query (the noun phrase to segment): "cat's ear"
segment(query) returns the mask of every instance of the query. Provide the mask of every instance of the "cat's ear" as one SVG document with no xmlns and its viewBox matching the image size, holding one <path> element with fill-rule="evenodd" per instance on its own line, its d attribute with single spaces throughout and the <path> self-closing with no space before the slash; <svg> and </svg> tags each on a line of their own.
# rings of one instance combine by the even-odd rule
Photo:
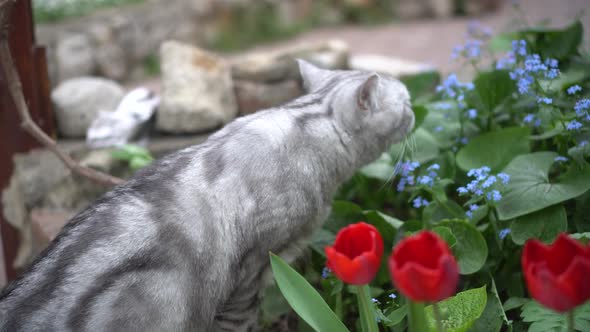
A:
<svg viewBox="0 0 590 332">
<path fill-rule="evenodd" d="M 380 78 L 378 74 L 375 73 L 370 76 L 366 80 L 359 88 L 357 94 L 357 102 L 358 106 L 361 110 L 368 111 L 373 109 L 376 107 L 377 93 Z"/>
<path fill-rule="evenodd" d="M 312 64 L 304 60 L 300 59 L 296 59 L 298 65 L 304 88 L 308 92 L 312 91 L 317 88 L 320 83 L 328 76 L 330 71 L 319 68 Z"/>
</svg>

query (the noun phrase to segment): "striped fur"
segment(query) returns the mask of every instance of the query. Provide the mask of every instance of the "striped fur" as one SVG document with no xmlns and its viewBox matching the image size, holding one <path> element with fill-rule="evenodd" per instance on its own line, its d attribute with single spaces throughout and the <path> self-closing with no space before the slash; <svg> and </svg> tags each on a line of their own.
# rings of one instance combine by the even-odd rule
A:
<svg viewBox="0 0 590 332">
<path fill-rule="evenodd" d="M 363 72 L 323 70 L 301 61 L 300 68 L 308 94 L 280 107 L 259 112 L 233 121 L 202 144 L 176 152 L 141 170 L 127 182 L 113 189 L 71 220 L 59 235 L 22 276 L 5 288 L 0 296 L 0 331 L 250 331 L 255 329 L 260 291 L 269 279 L 269 250 L 292 262 L 301 252 L 309 238 L 327 216 L 335 190 L 361 166 L 377 158 L 389 145 L 402 139 L 413 126 L 414 120 L 405 86 L 392 78 Z"/>
</svg>

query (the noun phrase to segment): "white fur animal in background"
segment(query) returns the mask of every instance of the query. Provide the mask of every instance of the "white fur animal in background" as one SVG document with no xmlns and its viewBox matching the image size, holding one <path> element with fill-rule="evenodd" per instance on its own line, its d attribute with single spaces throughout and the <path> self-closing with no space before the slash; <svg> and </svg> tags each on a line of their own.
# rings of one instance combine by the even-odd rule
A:
<svg viewBox="0 0 590 332">
<path fill-rule="evenodd" d="M 147 88 L 140 87 L 130 91 L 122 100 L 114 112 L 108 111 L 100 111 L 97 116 L 87 131 L 87 145 L 92 148 L 100 148 L 124 145 L 130 141 L 139 131 L 142 127 L 153 115 L 160 102 L 160 98 Z"/>
</svg>

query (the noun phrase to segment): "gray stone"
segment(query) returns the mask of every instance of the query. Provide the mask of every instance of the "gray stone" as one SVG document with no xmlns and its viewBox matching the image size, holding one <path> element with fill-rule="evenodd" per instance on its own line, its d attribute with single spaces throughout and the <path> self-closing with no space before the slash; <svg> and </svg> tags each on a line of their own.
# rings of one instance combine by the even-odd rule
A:
<svg viewBox="0 0 590 332">
<path fill-rule="evenodd" d="M 297 64 L 295 59 L 303 59 L 327 69 L 346 69 L 348 64 L 349 50 L 347 43 L 337 40 L 317 43 L 306 43 L 273 52 L 257 53 L 250 54 L 234 59 L 232 65 L 232 74 L 234 79 L 238 79 L 262 82 L 267 82 L 280 81 L 288 79 L 299 79 L 299 74 Z"/>
<path fill-rule="evenodd" d="M 75 77 L 91 75 L 95 69 L 95 65 L 94 50 L 90 40 L 86 35 L 77 33 L 78 34 L 67 34 L 57 41 L 55 54 L 58 79 L 61 81 Z"/>
<path fill-rule="evenodd" d="M 436 70 L 433 66 L 397 58 L 373 54 L 360 54 L 356 55 L 352 55 L 349 60 L 350 69 L 357 70 L 372 71 L 374 72 L 388 74 L 398 78 L 402 76 L 416 74 Z"/>
<path fill-rule="evenodd" d="M 35 246 L 28 210 L 42 201 L 43 196 L 59 183 L 69 176 L 70 172 L 52 152 L 39 149 L 13 156 L 14 170 L 9 184 L 2 192 L 1 198 L 2 202 L 4 219 L 19 231 L 20 243 L 13 267 L 21 268 L 27 264 L 35 251 Z"/>
<path fill-rule="evenodd" d="M 63 82 L 53 90 L 51 96 L 54 106 L 59 132 L 66 137 L 85 137 L 87 129 L 99 111 L 110 111 L 115 110 L 118 104 L 123 97 L 124 92 L 121 86 L 113 81 L 101 78 L 93 77 L 80 77 Z"/>
<path fill-rule="evenodd" d="M 111 44 L 106 44 L 97 49 L 96 56 L 97 65 L 99 74 L 111 79 L 118 80 L 124 79 L 127 75 L 127 65 L 125 53 L 119 45 L 113 43 Z"/>
<path fill-rule="evenodd" d="M 91 32 L 96 50 L 95 57 L 97 69 L 99 74 L 108 78 L 116 80 L 121 80 L 125 78 L 127 74 L 127 61 L 125 52 L 119 44 L 115 34 L 115 29 L 106 25 L 96 25 L 91 28 Z"/>
<path fill-rule="evenodd" d="M 195 47 L 174 41 L 167 41 L 161 45 L 162 94 L 160 106 L 156 114 L 156 128 L 161 131 L 173 133 L 190 133 L 206 131 L 215 128 L 232 120 L 237 115 L 237 107 L 233 91 L 233 85 L 229 67 L 223 59 L 215 55 Z"/>
<path fill-rule="evenodd" d="M 246 81 L 235 81 L 234 85 L 237 102 L 240 115 L 246 115 L 264 109 L 276 106 L 282 104 L 303 94 L 303 91 L 299 82 L 295 80 L 286 80 L 286 81 L 274 83 L 266 83 Z"/>
</svg>

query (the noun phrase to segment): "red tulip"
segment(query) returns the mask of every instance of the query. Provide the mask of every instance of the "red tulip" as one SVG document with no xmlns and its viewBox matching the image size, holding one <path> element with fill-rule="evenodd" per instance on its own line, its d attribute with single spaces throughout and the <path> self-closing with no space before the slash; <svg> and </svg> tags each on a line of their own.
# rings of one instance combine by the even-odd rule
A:
<svg viewBox="0 0 590 332">
<path fill-rule="evenodd" d="M 359 222 L 348 226 L 340 230 L 336 236 L 334 245 L 326 247 L 325 250 L 327 257 L 327 265 L 339 279 L 347 283 L 355 285 L 363 285 L 367 284 L 375 277 L 380 265 L 383 252 L 383 244 L 382 237 L 374 226 L 363 222 Z"/>
<path fill-rule="evenodd" d="M 413 301 L 418 302 L 436 302 L 451 296 L 455 293 L 459 277 L 459 269 L 457 263 L 445 241 L 433 232 L 423 231 L 415 235 L 406 238 L 399 242 L 389 258 L 389 268 L 394 283 L 400 292 Z"/>
<path fill-rule="evenodd" d="M 525 244 L 521 261 L 525 280 L 530 294 L 533 298 L 543 305 L 558 312 L 565 312 L 570 310 L 590 299 L 590 283 L 588 279 L 590 275 L 590 247 L 585 247 L 562 232 L 552 245 L 546 245 L 534 239 L 528 240 Z"/>
</svg>

